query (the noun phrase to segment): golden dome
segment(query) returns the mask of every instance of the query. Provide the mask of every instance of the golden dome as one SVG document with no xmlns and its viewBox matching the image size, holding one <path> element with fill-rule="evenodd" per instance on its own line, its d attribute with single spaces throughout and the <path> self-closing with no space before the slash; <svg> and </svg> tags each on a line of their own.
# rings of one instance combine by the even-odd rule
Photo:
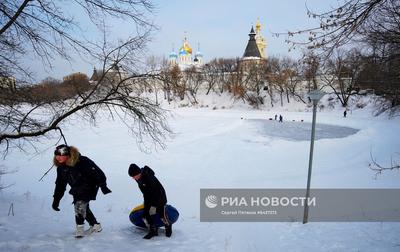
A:
<svg viewBox="0 0 400 252">
<path fill-rule="evenodd" d="M 185 38 L 183 44 L 183 45 L 180 49 L 179 51 L 181 51 L 178 53 L 183 54 L 192 54 L 192 49 L 189 44 L 186 37 Z"/>
<path fill-rule="evenodd" d="M 259 20 L 259 17 L 257 20 L 256 27 L 255 25 L 256 29 L 256 33 L 259 33 L 261 28 L 261 24 Z"/>
</svg>

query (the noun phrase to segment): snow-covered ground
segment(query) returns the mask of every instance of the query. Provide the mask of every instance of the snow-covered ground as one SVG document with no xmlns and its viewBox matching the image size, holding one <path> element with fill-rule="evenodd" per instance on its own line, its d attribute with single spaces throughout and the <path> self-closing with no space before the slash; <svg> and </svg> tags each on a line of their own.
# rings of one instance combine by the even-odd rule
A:
<svg viewBox="0 0 400 252">
<path fill-rule="evenodd" d="M 295 109 L 251 110 L 247 108 L 229 109 L 215 109 L 211 106 L 200 108 L 172 108 L 174 117 L 170 119 L 170 125 L 175 134 L 167 143 L 167 148 L 149 153 L 141 152 L 123 124 L 104 120 L 95 129 L 82 125 L 69 126 L 65 132 L 70 144 L 78 147 L 83 155 L 90 157 L 105 171 L 112 194 L 104 196 L 99 192 L 98 199 L 91 204 L 94 213 L 103 226 L 103 232 L 78 240 L 74 238 L 74 215 L 70 195 L 66 194 L 60 204 L 61 212 L 54 212 L 51 207 L 55 176 L 54 169 L 41 182 L 37 181 L 51 165 L 54 141 L 44 141 L 39 146 L 43 151 L 37 156 L 14 151 L 2 163 L 10 170 L 15 169 L 19 172 L 2 176 L 3 183 L 16 183 L 0 193 L 0 251 L 257 251 L 400 251 L 400 223 L 283 223 L 204 223 L 199 221 L 200 203 L 200 188 L 305 188 L 308 165 L 309 142 L 307 132 L 312 115 L 303 109 L 299 113 Z M 400 150 L 400 118 L 390 120 L 383 116 L 373 118 L 368 110 L 354 110 L 344 119 L 341 110 L 327 110 L 317 114 L 317 140 L 315 144 L 312 188 L 400 188 L 400 171 L 388 171 L 377 177 L 368 167 L 371 152 L 382 165 L 389 165 L 391 156 Z M 143 240 L 144 230 L 134 227 L 128 219 L 129 211 L 143 200 L 136 183 L 126 174 L 130 162 L 142 166 L 146 164 L 153 168 L 166 189 L 169 202 L 180 211 L 180 218 L 173 228 L 172 238 L 166 238 L 163 233 L 151 240 Z M 276 114 L 285 116 L 283 124 L 270 119 Z M 12 203 L 14 208 L 14 216 L 7 214 Z"/>
</svg>

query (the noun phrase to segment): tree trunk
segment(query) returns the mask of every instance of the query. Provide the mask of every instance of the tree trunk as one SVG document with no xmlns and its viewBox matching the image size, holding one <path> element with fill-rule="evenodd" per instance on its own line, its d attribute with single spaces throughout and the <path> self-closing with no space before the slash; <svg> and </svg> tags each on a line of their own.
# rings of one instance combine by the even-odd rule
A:
<svg viewBox="0 0 400 252">
<path fill-rule="evenodd" d="M 287 89 L 286 91 L 287 103 L 290 103 L 289 96 L 289 92 Z"/>
</svg>

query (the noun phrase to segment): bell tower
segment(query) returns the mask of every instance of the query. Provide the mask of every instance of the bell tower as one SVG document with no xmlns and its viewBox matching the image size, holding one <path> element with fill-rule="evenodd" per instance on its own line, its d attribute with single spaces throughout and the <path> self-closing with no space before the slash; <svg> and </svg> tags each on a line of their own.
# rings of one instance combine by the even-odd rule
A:
<svg viewBox="0 0 400 252">
<path fill-rule="evenodd" d="M 255 34 L 256 32 L 255 38 L 257 46 L 258 47 L 262 58 L 266 59 L 267 58 L 266 51 L 267 43 L 263 36 L 262 37 L 261 30 L 261 24 L 259 19 L 258 17 L 256 25 L 256 29 Z"/>
</svg>

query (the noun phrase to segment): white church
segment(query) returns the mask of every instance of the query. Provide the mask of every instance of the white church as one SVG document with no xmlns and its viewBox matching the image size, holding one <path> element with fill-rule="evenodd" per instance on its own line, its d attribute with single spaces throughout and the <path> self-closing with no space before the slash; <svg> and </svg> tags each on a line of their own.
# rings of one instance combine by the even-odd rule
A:
<svg viewBox="0 0 400 252">
<path fill-rule="evenodd" d="M 185 69 L 193 66 L 198 67 L 202 66 L 204 63 L 203 59 L 203 55 L 200 51 L 199 49 L 199 45 L 198 44 L 198 49 L 196 53 L 193 55 L 193 51 L 190 45 L 186 36 L 185 35 L 182 45 L 179 50 L 177 54 L 173 48 L 171 52 L 169 55 L 168 59 L 171 66 L 178 65 L 180 69 L 184 70 Z"/>
</svg>

